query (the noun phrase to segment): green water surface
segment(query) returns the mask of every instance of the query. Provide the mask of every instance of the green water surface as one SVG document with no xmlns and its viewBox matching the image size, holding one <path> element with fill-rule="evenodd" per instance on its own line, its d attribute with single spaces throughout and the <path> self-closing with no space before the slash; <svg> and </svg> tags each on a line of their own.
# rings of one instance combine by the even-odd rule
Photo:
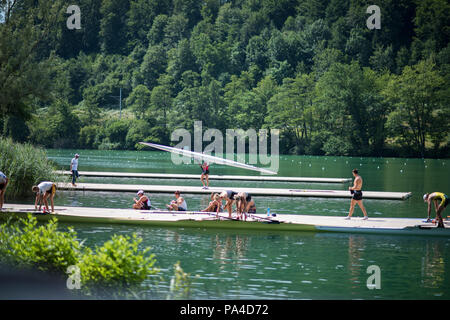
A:
<svg viewBox="0 0 450 320">
<path fill-rule="evenodd" d="M 162 228 L 116 225 L 75 224 L 75 229 L 86 245 L 93 246 L 107 240 L 114 234 L 130 234 L 134 232 L 144 239 L 142 245 L 151 247 L 157 258 L 161 273 L 168 279 L 173 273 L 173 264 L 179 260 L 184 270 L 194 276 L 191 299 L 450 299 L 450 239 L 441 238 L 347 234 L 291 233 L 256 232 L 171 228 Z M 290 176 L 351 178 L 351 169 L 358 168 L 364 180 L 363 190 L 412 192 L 412 197 L 405 201 L 363 200 L 370 217 L 426 217 L 426 206 L 422 200 L 423 193 L 437 191 L 450 194 L 448 159 L 412 159 L 306 156 L 282 156 L 280 157 L 279 176 Z M 144 151 L 52 150 L 47 150 L 48 156 L 62 169 L 68 170 L 73 153 L 80 153 L 79 171 L 155 172 L 201 174 L 197 163 L 174 165 L 168 153 Z M 349 199 L 266 197 L 255 197 L 258 212 L 265 212 L 269 206 L 273 213 L 346 216 L 349 208 Z M 55 205 L 129 208 L 135 193 L 81 192 L 58 191 Z M 259 187 L 348 190 L 349 184 L 217 181 L 211 180 L 211 186 L 232 187 Z M 80 177 L 79 182 L 142 184 L 201 185 L 200 180 L 94 178 Z M 369 275 L 366 269 L 374 264 L 380 268 L 381 289 L 368 289 L 367 282 Z M 259 173 L 212 164 L 210 174 L 258 175 Z M 189 209 L 196 210 L 205 207 L 209 201 L 209 196 L 184 195 Z M 154 206 L 161 208 L 174 197 L 169 194 L 149 194 Z M 157 291 L 163 294 L 169 290 L 168 283 L 161 283 Z M 361 211 L 357 207 L 354 217 L 362 217 Z M 34 201 L 31 197 L 16 202 Z M 444 216 L 450 215 L 444 210 Z"/>
</svg>

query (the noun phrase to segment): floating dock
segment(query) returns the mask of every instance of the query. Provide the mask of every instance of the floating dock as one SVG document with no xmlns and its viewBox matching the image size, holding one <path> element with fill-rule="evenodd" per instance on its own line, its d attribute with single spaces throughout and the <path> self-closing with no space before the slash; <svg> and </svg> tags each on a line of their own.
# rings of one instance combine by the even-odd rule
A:
<svg viewBox="0 0 450 320">
<path fill-rule="evenodd" d="M 54 217 L 61 222 L 92 223 L 112 223 L 142 225 L 165 227 L 176 227 L 207 228 L 241 230 L 299 231 L 308 232 L 333 232 L 402 235 L 442 236 L 450 238 L 450 221 L 445 221 L 446 229 L 439 228 L 433 223 L 425 223 L 421 218 L 393 218 L 371 217 L 367 220 L 360 218 L 354 218 L 345 221 L 344 217 L 334 216 L 297 215 L 282 214 L 269 218 L 264 215 L 252 215 L 245 221 L 228 218 L 228 213 L 220 213 L 217 217 L 215 213 L 193 212 L 176 213 L 165 211 L 151 211 L 127 209 L 120 209 L 77 207 L 69 207 L 55 206 L 55 213 L 49 214 L 36 213 L 33 205 L 5 204 L 0 213 L 0 219 L 17 218 L 22 218 L 30 214 L 35 215 L 38 220 L 46 221 Z"/>
<path fill-rule="evenodd" d="M 184 186 L 156 185 L 113 184 L 77 183 L 76 188 L 69 183 L 58 183 L 57 188 L 62 190 L 85 191 L 130 192 L 136 193 L 139 189 L 149 193 L 173 193 L 177 190 L 185 194 L 204 194 L 219 193 L 225 190 L 232 190 L 236 192 L 246 192 L 255 196 L 272 196 L 295 197 L 313 197 L 336 198 L 351 198 L 352 196 L 348 190 L 322 190 L 300 189 L 285 189 L 263 188 L 242 188 L 220 187 L 211 187 L 207 189 L 203 189 L 202 187 Z M 370 199 L 393 200 L 405 200 L 411 196 L 411 192 L 389 192 L 367 191 L 363 191 L 363 199 Z"/>
<path fill-rule="evenodd" d="M 325 178 L 303 177 L 289 177 L 267 176 L 250 176 L 228 175 L 209 175 L 209 180 L 226 180 L 249 181 L 285 182 L 308 183 L 347 183 L 353 180 L 349 178 Z M 163 179 L 185 179 L 200 180 L 200 174 L 177 174 L 155 173 L 140 173 L 118 172 L 109 172 L 87 171 L 80 171 L 78 175 L 89 177 L 103 177 L 126 178 L 140 178 Z M 57 174 L 69 175 L 73 174 L 69 171 L 56 171 Z"/>
</svg>

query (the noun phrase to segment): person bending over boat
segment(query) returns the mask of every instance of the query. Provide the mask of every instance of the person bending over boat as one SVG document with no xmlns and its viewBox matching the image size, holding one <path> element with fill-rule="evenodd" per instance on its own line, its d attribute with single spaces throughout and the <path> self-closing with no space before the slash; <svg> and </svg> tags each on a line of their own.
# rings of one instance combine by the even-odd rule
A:
<svg viewBox="0 0 450 320">
<path fill-rule="evenodd" d="M 246 192 L 239 192 L 235 197 L 238 216 L 239 219 L 242 219 L 242 215 L 244 215 L 246 221 L 247 215 L 245 214 L 249 213 L 249 209 L 252 205 L 254 208 L 254 203 L 252 199 L 251 195 Z"/>
<path fill-rule="evenodd" d="M 36 193 L 35 206 L 35 210 L 37 210 L 37 205 L 39 201 L 39 211 L 41 210 L 42 202 L 44 203 L 47 213 L 49 210 L 49 208 L 47 199 L 50 197 L 51 206 L 52 210 L 51 212 L 54 212 L 54 198 L 56 191 L 56 184 L 52 182 L 48 181 L 44 181 L 37 185 L 32 187 L 32 191 Z"/>
<path fill-rule="evenodd" d="M 222 202 L 220 197 L 219 194 L 215 193 L 211 194 L 211 200 L 213 201 L 210 201 L 208 207 L 205 209 L 201 211 L 203 212 L 216 212 L 217 214 L 222 211 Z"/>
<path fill-rule="evenodd" d="M 232 206 L 235 201 L 235 197 L 237 194 L 238 193 L 231 190 L 225 190 L 227 191 L 223 191 L 220 195 L 221 200 L 225 200 L 226 202 L 224 209 L 228 210 L 229 216 L 229 218 L 232 218 Z"/>
<path fill-rule="evenodd" d="M 438 226 L 436 227 L 445 228 L 442 216 L 442 213 L 448 204 L 449 202 L 449 198 L 446 194 L 439 192 L 434 192 L 430 194 L 426 193 L 423 197 L 425 203 L 426 201 L 428 204 L 427 212 L 428 214 L 427 222 L 432 221 L 430 220 L 431 208 L 431 203 L 433 200 L 435 207 L 436 214 L 438 221 Z"/>
<path fill-rule="evenodd" d="M 4 173 L 0 171 L 0 209 L 2 209 L 4 202 L 4 197 L 7 185 L 8 185 L 8 181 L 9 181 L 7 177 Z"/>
<path fill-rule="evenodd" d="M 208 189 L 209 187 L 209 166 L 207 162 L 203 162 L 200 166 L 202 170 L 201 177 L 201 181 L 203 186 L 202 189 Z M 204 179 L 206 179 L 206 185 L 205 187 Z"/>
<path fill-rule="evenodd" d="M 176 200 L 172 200 L 170 205 L 166 205 L 167 208 L 171 211 L 187 211 L 187 204 L 183 197 L 181 197 L 180 191 L 176 191 L 175 194 L 175 196 Z"/>
<path fill-rule="evenodd" d="M 348 216 L 344 219 L 348 220 L 351 218 L 354 210 L 355 205 L 358 204 L 361 209 L 363 212 L 364 216 L 363 220 L 367 220 L 368 216 L 365 208 L 363 204 L 363 194 L 361 190 L 363 181 L 361 177 L 358 173 L 358 169 L 354 169 L 353 168 L 352 173 L 355 178 L 353 187 L 349 187 L 350 192 L 353 196 L 351 200 L 350 208 Z"/>
<path fill-rule="evenodd" d="M 149 198 L 145 195 L 143 190 L 139 190 L 136 195 L 140 198 L 138 199 L 134 198 L 134 200 L 133 209 L 148 210 L 150 210 L 151 206 L 151 202 Z"/>
</svg>

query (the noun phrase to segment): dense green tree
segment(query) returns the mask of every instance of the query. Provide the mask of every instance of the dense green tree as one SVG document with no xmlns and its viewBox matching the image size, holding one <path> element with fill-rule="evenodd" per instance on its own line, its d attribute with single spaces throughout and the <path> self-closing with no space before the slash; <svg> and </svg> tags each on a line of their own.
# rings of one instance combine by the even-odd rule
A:
<svg viewBox="0 0 450 320">
<path fill-rule="evenodd" d="M 139 85 L 135 87 L 129 96 L 126 100 L 127 105 L 135 114 L 138 119 L 142 119 L 145 118 L 145 114 L 150 107 L 151 99 L 151 93 L 149 89 L 144 85 Z"/>
<path fill-rule="evenodd" d="M 170 144 L 170 132 L 181 127 L 191 130 L 194 121 L 201 120 L 204 128 L 216 128 L 224 131 L 228 128 L 281 128 L 281 152 L 320 154 L 364 155 L 382 155 L 387 154 L 449 156 L 448 105 L 450 75 L 449 4 L 443 0 L 379 0 L 376 4 L 365 0 L 124 0 L 80 0 L 77 5 L 81 8 L 81 29 L 68 29 L 66 24 L 68 0 L 0 0 L 0 133 L 22 141 L 30 140 L 48 147 L 78 145 L 93 148 L 134 149 L 140 139 Z M 367 29 L 367 6 L 377 4 L 381 10 L 381 29 Z M 122 112 L 119 116 L 119 92 L 122 96 Z"/>
<path fill-rule="evenodd" d="M 409 147 L 419 156 L 424 157 L 426 153 L 426 142 L 430 137 L 435 145 L 439 145 L 444 139 L 447 132 L 448 135 L 449 125 L 445 118 L 449 116 L 449 100 L 444 83 L 444 79 L 435 68 L 435 64 L 430 60 L 424 60 L 411 67 L 406 65 L 401 75 L 393 77 L 384 91 L 384 95 L 389 102 L 394 104 L 395 108 L 389 115 L 387 126 L 392 137 L 397 137 L 400 143 Z"/>
</svg>

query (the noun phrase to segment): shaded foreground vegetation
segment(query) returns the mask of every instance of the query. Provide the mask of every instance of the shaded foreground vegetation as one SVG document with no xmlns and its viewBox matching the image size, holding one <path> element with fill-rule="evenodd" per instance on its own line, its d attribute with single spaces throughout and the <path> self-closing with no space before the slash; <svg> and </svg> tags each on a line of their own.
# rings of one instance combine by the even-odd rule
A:
<svg viewBox="0 0 450 320">
<path fill-rule="evenodd" d="M 8 265 L 13 265 L 16 270 L 29 269 L 47 272 L 63 279 L 67 279 L 67 286 L 74 298 L 106 298 L 157 299 L 166 298 L 171 299 L 188 298 L 190 293 L 191 285 L 190 275 L 185 273 L 177 262 L 174 267 L 174 275 L 171 281 L 169 294 L 164 296 L 155 286 L 164 279 L 158 276 L 159 270 L 156 266 L 156 256 L 150 253 L 150 248 L 141 248 L 142 239 L 134 234 L 130 236 L 113 235 L 111 239 L 93 249 L 84 246 L 82 241 L 78 239 L 75 231 L 70 227 L 65 231 L 59 230 L 57 221 L 54 217 L 44 224 L 38 223 L 36 218 L 29 214 L 28 218 L 13 222 L 11 219 L 0 225 L 0 263 Z"/>
</svg>

